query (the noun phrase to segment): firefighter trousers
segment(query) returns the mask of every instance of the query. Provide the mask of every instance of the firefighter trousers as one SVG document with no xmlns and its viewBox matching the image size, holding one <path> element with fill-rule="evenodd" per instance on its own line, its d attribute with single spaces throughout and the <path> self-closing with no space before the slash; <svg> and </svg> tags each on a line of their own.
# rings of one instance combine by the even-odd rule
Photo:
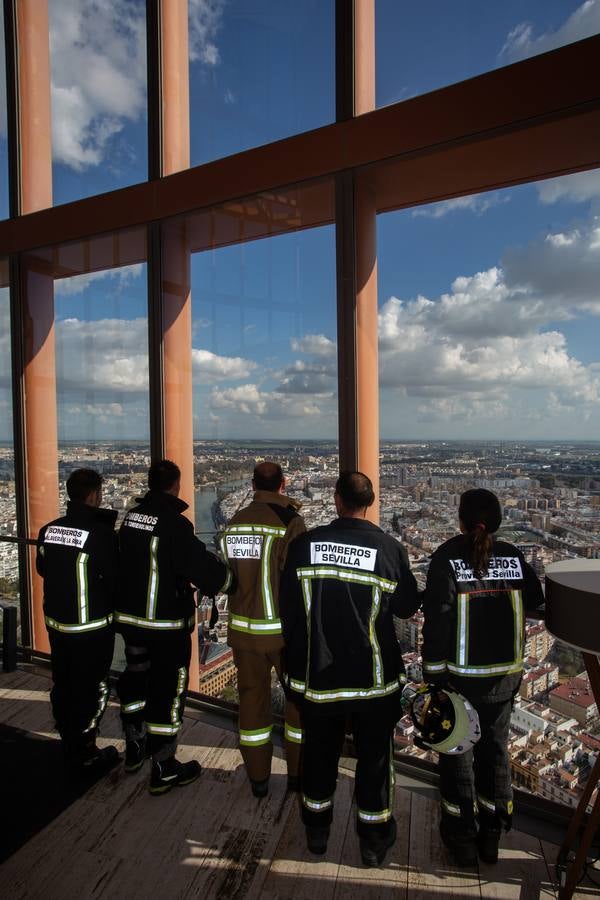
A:
<svg viewBox="0 0 600 900">
<path fill-rule="evenodd" d="M 120 676 L 117 689 L 121 705 L 121 718 L 127 739 L 138 739 L 147 733 L 148 750 L 155 760 L 163 760 L 175 754 L 177 743 L 177 736 L 181 726 L 188 683 L 191 652 L 191 635 L 187 629 L 151 632 L 146 629 L 123 627 L 121 631 L 125 642 L 126 668 Z"/>
<path fill-rule="evenodd" d="M 466 836 L 475 836 L 477 818 L 480 825 L 491 829 L 510 828 L 513 808 L 510 763 L 508 755 L 508 738 L 513 698 L 499 702 L 485 703 L 470 700 L 479 714 L 481 737 L 470 752 L 454 756 L 440 754 L 439 759 L 441 814 L 447 829 Z"/>
<path fill-rule="evenodd" d="M 282 676 L 282 650 L 263 652 L 234 648 L 233 657 L 238 673 L 239 713 L 239 734 L 240 750 L 250 780 L 256 782 L 265 780 L 270 776 L 273 747 L 271 736 L 273 718 L 271 692 L 271 675 L 273 667 L 281 682 Z M 303 737 L 300 714 L 297 706 L 286 697 L 285 708 L 285 727 L 284 742 L 288 774 L 293 777 L 299 775 Z"/>
<path fill-rule="evenodd" d="M 50 694 L 51 703 L 56 726 L 67 750 L 75 752 L 81 747 L 94 739 L 97 728 L 106 708 L 109 694 L 109 673 L 114 647 L 114 629 L 110 626 L 96 631 L 79 634 L 65 634 L 52 629 L 48 630 L 51 653 L 51 664 L 53 684 Z"/>
<path fill-rule="evenodd" d="M 348 709 L 338 712 L 335 703 L 329 704 L 327 710 L 311 708 L 313 704 L 305 703 L 303 709 L 305 740 L 302 775 L 302 819 L 306 827 L 326 827 L 331 825 L 339 759 L 348 726 L 352 732 L 357 759 L 355 778 L 355 791 L 357 807 L 357 831 L 364 839 L 385 837 L 391 826 L 394 796 L 393 733 L 395 725 L 401 715 L 399 694 L 393 697 L 359 700 Z"/>
</svg>

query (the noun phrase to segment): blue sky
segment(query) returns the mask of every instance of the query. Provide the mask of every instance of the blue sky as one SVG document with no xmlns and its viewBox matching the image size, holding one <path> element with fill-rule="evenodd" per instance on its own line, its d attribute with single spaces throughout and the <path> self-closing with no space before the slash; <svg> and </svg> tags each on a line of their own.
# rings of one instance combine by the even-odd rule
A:
<svg viewBox="0 0 600 900">
<path fill-rule="evenodd" d="M 380 216 L 378 224 L 382 437 L 394 437 L 496 437 L 535 438 L 580 437 L 600 439 L 600 357 L 598 335 L 600 307 L 600 172 L 587 174 Z M 334 228 L 325 228 L 195 255 L 192 265 L 195 434 L 204 437 L 334 437 L 337 429 Z M 190 0 L 190 55 L 191 157 L 193 165 L 324 124 L 334 118 L 333 55 L 333 1 L 319 0 Z M 50 0 L 54 200 L 55 204 L 143 180 L 147 174 L 144 3 L 134 0 L 98 4 L 91 0 Z M 377 0 L 377 101 L 379 106 L 428 91 L 600 31 L 600 0 L 475 3 L 471 0 L 414 4 Z M 72 279 L 57 286 L 59 425 L 62 437 L 148 437 L 145 266 Z M 0 215 L 7 214 L 4 76 L 0 76 Z"/>
</svg>

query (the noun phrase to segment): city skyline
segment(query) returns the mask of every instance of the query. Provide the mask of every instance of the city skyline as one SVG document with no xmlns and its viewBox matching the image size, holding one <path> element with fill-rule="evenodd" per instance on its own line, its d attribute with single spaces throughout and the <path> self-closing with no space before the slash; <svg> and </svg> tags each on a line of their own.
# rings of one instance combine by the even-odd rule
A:
<svg viewBox="0 0 600 900">
<path fill-rule="evenodd" d="M 380 214 L 377 225 L 381 439 L 510 438 L 515 440 L 600 439 L 600 172 L 595 170 Z M 193 409 L 195 438 L 283 437 L 308 432 L 316 439 L 335 439 L 338 431 L 335 226 L 330 225 L 193 254 L 191 264 Z M 193 0 L 190 6 L 191 161 L 193 165 L 327 123 L 334 119 L 333 4 L 316 2 L 243 5 L 235 0 Z M 75 10 L 64 0 L 52 0 L 50 8 L 55 203 L 142 180 L 146 177 L 144 2 L 119 0 L 99 11 L 87 0 Z M 141 264 L 55 280 L 58 426 L 61 439 L 148 439 L 147 266 Z M 480 12 L 465 1 L 435 7 L 440 29 L 432 36 L 424 11 L 378 0 L 376 13 L 377 105 L 396 102 L 587 36 L 600 30 L 600 0 L 506 3 Z M 8 291 L 0 288 L 0 438 L 8 438 L 11 426 Z M 0 83 L 0 166 L 5 149 L 2 90 Z M 312 47 L 310 71 L 302 64 L 302 51 Z M 285 55 L 289 33 L 294 34 L 293 53 Z M 94 65 L 81 66 L 85 52 Z"/>
</svg>

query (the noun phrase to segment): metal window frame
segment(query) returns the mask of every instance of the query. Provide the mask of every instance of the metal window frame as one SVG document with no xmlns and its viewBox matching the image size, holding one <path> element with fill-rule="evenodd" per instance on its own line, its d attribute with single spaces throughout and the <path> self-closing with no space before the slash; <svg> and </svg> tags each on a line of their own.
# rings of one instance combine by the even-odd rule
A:
<svg viewBox="0 0 600 900">
<path fill-rule="evenodd" d="M 458 189 L 451 176 L 435 193 L 398 194 L 390 207 L 380 196 L 378 209 L 396 208 L 600 166 L 600 86 L 589 77 L 600 54 L 600 35 L 358 117 L 354 115 L 355 15 L 357 0 L 335 0 L 336 123 L 162 178 L 162 129 L 161 12 L 163 0 L 147 0 L 148 134 L 148 180 L 144 183 L 22 216 L 16 19 L 19 0 L 3 0 L 6 51 L 10 220 L 0 222 L 0 254 L 9 257 L 14 448 L 18 535 L 27 537 L 27 479 L 25 451 L 25 408 L 23 392 L 23 352 L 22 255 L 30 250 L 134 226 L 147 227 L 151 454 L 156 459 L 164 449 L 164 391 L 162 362 L 161 221 L 192 210 L 215 207 L 224 202 L 322 178 L 335 180 L 340 466 L 354 468 L 357 463 L 356 308 L 356 248 L 355 191 L 357 174 L 366 167 L 375 168 L 393 161 L 409 164 L 418 159 L 432 170 L 448 151 L 471 146 L 480 159 L 489 155 L 493 170 L 494 140 L 502 138 L 510 144 L 554 122 L 562 131 L 563 141 L 540 165 L 527 153 L 497 184 L 486 174 L 474 173 L 470 185 Z M 24 645 L 31 640 L 30 584 L 27 543 L 20 541 L 19 552 L 22 633 Z M 596 148 L 575 152 L 580 139 L 592 135 Z"/>
</svg>

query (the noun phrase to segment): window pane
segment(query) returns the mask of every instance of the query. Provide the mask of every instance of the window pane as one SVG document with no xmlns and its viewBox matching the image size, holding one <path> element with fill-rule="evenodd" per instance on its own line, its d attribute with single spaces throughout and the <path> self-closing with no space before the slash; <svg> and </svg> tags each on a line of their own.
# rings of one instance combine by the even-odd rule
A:
<svg viewBox="0 0 600 900">
<path fill-rule="evenodd" d="M 189 11 L 191 162 L 195 165 L 284 138 L 332 122 L 335 116 L 334 55 L 334 3 L 330 0 L 279 0 L 275 3 L 270 0 L 221 0 L 208 4 L 198 0 L 190 0 Z"/>
<path fill-rule="evenodd" d="M 147 137 L 146 114 L 147 92 L 146 63 L 146 0 L 113 0 L 109 3 L 98 3 L 93 0 L 49 0 L 50 55 L 52 119 L 53 185 L 54 204 L 58 204 L 122 187 L 147 179 Z"/>
<path fill-rule="evenodd" d="M 395 0 L 376 0 L 377 105 L 381 106 L 406 99 L 548 51 L 598 33 L 600 29 L 600 8 L 596 2 L 573 2 L 569 0 L 508 0 L 502 3 L 478 4 L 463 0 L 448 3 L 443 0 L 431 0 L 427 4 L 399 3 Z"/>
<path fill-rule="evenodd" d="M 599 170 L 378 216 L 378 239 L 382 526 L 406 543 L 415 573 L 423 585 L 432 551 L 458 531 L 457 508 L 461 491 L 474 486 L 491 488 L 501 499 L 504 515 L 500 536 L 518 545 L 542 579 L 546 564 L 569 557 L 600 556 L 600 265 L 597 211 L 600 194 Z M 513 782 L 546 798 L 575 805 L 585 769 L 588 751 L 576 754 L 576 743 L 586 731 L 596 734 L 591 705 L 570 723 L 557 687 L 585 669 L 580 653 L 552 639 L 540 622 L 527 621 L 525 675 L 512 719 L 511 743 Z M 420 614 L 398 627 L 411 679 L 420 679 Z M 397 732 L 397 746 L 414 755 L 423 754 L 410 743 L 411 722 L 403 720 Z M 568 744 L 575 752 L 561 756 L 549 740 L 539 744 L 535 731 Z M 548 773 L 540 775 L 536 766 L 544 753 L 550 761 Z"/>
<path fill-rule="evenodd" d="M 18 548 L 16 543 L 1 540 L 3 538 L 15 538 L 17 533 L 12 410 L 10 322 L 10 291 L 7 285 L 8 275 L 8 268 L 6 260 L 0 260 L 0 451 L 0 597 L 3 602 L 16 606 L 18 621 L 18 637 L 20 642 L 19 574 L 18 563 Z"/>
<path fill-rule="evenodd" d="M 335 272 L 335 237 L 333 225 L 197 252 L 192 258 L 194 456 L 196 489 L 196 528 L 203 540 L 210 544 L 236 510 L 251 500 L 251 476 L 256 461 L 265 458 L 280 461 L 287 477 L 286 493 L 302 501 L 302 513 L 309 527 L 334 519 L 333 488 L 338 473 Z M 227 597 L 218 597 L 219 622 L 211 634 L 206 623 L 201 632 L 201 692 L 237 702 L 236 676 L 231 651 L 227 646 Z M 275 708 L 283 702 L 278 685 L 273 684 Z M 201 617 L 208 623 L 210 605 L 205 601 Z M 218 233 L 217 224 L 210 233 Z"/>
<path fill-rule="evenodd" d="M 31 338 L 26 351 L 31 357 L 25 383 L 27 404 L 37 404 L 28 428 L 36 430 L 28 452 L 31 538 L 37 537 L 37 529 L 64 511 L 67 501 L 65 482 L 73 468 L 92 467 L 103 474 L 103 505 L 119 511 L 119 520 L 145 489 L 147 470 L 150 460 L 149 423 L 147 287 L 145 230 L 133 230 L 42 250 L 26 258 L 27 313 Z M 40 592 L 39 578 L 34 574 L 34 591 Z M 122 647 L 117 643 L 117 660 L 122 663 Z M 40 481 L 39 470 L 43 465 L 45 481 Z"/>
<path fill-rule="evenodd" d="M 7 130 L 7 107 L 6 84 L 5 48 L 4 25 L 4 17 L 0 15 L 0 219 L 8 218 L 9 212 L 8 183 Z"/>
<path fill-rule="evenodd" d="M 103 504 L 119 510 L 121 520 L 124 510 L 145 490 L 149 453 L 148 339 L 146 263 L 140 262 L 133 265 L 97 271 L 55 281 L 56 357 L 60 495 L 61 509 L 67 501 L 63 486 L 70 471 L 80 466 L 95 468 L 104 475 Z"/>
</svg>

